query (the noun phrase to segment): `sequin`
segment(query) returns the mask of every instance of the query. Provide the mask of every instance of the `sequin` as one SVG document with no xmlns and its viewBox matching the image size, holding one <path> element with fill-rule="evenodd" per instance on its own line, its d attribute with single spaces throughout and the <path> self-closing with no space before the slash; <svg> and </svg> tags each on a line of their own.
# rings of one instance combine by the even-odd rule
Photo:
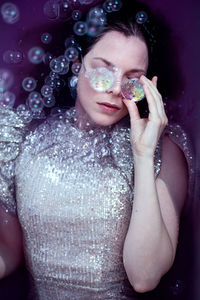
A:
<svg viewBox="0 0 200 300">
<path fill-rule="evenodd" d="M 12 213 L 16 211 L 15 197 L 17 202 L 17 213 L 22 227 L 24 239 L 24 248 L 27 266 L 33 280 L 33 299 L 48 300 L 96 299 L 131 300 L 135 299 L 135 293 L 128 280 L 123 264 L 122 253 L 124 240 L 129 226 L 133 201 L 134 190 L 133 186 L 134 168 L 132 154 L 129 137 L 130 131 L 122 121 L 115 125 L 104 128 L 88 125 L 85 130 L 80 130 L 77 125 L 76 110 L 72 108 L 63 114 L 63 118 L 59 120 L 51 116 L 35 129 L 26 130 L 25 126 L 19 116 L 10 108 L 0 107 L 0 154 L 1 179 L 0 184 L 0 197 L 2 205 Z M 159 142 L 156 148 L 154 159 L 155 177 L 159 174 L 161 163 L 161 148 Z M 171 126 L 165 129 L 173 135 L 175 130 L 175 137 L 181 144 L 183 135 L 181 128 Z M 187 157 L 191 156 L 187 147 L 185 136 L 184 149 Z M 182 132 L 177 139 L 178 132 Z"/>
</svg>

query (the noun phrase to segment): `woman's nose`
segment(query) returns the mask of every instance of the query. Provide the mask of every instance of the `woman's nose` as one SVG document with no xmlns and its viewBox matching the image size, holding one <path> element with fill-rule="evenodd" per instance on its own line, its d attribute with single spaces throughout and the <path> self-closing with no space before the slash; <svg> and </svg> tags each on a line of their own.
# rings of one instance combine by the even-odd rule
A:
<svg viewBox="0 0 200 300">
<path fill-rule="evenodd" d="M 112 86 L 106 91 L 109 93 L 111 93 L 118 96 L 121 95 L 121 76 L 118 76 L 117 78 L 117 75 Z"/>
</svg>

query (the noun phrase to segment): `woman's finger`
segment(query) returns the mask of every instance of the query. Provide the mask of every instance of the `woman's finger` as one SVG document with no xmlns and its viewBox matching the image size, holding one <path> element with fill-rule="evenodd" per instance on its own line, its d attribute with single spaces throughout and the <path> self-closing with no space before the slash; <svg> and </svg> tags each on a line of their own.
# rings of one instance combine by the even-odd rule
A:
<svg viewBox="0 0 200 300">
<path fill-rule="evenodd" d="M 143 83 L 143 88 L 148 104 L 149 111 L 152 116 L 157 118 L 159 115 L 159 113 L 157 107 L 152 90 L 147 83 Z"/>
<path fill-rule="evenodd" d="M 130 116 L 130 119 L 133 121 L 140 119 L 141 119 L 139 112 L 139 111 L 135 102 L 133 101 L 128 100 L 124 98 L 123 97 L 123 101 L 127 108 Z"/>
<path fill-rule="evenodd" d="M 152 78 L 152 81 L 155 87 L 157 88 L 157 84 L 158 78 L 159 77 L 155 76 Z"/>
<path fill-rule="evenodd" d="M 154 100 L 155 104 L 157 107 L 158 113 L 162 119 L 165 114 L 164 107 L 162 99 L 162 97 L 157 89 L 156 84 L 157 86 L 157 78 L 158 77 L 154 76 L 151 82 L 149 79 L 145 78 L 144 80 L 145 84 L 149 89 Z"/>
</svg>

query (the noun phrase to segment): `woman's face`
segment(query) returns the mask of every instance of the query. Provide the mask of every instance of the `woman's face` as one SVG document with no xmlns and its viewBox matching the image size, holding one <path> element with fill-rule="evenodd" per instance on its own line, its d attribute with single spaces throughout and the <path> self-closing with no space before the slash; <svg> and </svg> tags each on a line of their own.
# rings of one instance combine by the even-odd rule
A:
<svg viewBox="0 0 200 300">
<path fill-rule="evenodd" d="M 105 34 L 91 49 L 84 58 L 84 62 L 86 70 L 89 70 L 101 67 L 111 68 L 110 67 L 115 65 L 115 81 L 111 88 L 104 92 L 96 92 L 91 86 L 88 78 L 85 74 L 83 65 L 79 73 L 78 79 L 76 107 L 79 114 L 83 116 L 87 116 L 86 118 L 101 126 L 108 126 L 114 124 L 124 117 L 128 112 L 126 107 L 122 100 L 123 98 L 121 94 L 121 81 L 125 76 L 129 78 L 140 78 L 140 76 L 146 74 L 148 65 L 148 52 L 146 44 L 138 37 L 133 36 L 129 37 L 124 36 L 123 34 L 116 31 L 112 31 Z"/>
</svg>

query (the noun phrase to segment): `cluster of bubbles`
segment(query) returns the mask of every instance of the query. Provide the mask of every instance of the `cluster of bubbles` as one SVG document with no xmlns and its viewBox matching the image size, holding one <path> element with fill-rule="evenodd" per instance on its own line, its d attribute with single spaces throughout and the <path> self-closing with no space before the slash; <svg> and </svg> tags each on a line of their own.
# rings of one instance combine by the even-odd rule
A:
<svg viewBox="0 0 200 300">
<path fill-rule="evenodd" d="M 119 11 L 121 9 L 122 5 L 122 1 L 120 0 L 106 0 L 103 4 L 103 9 L 108 13 L 114 12 L 115 11 Z"/>
<path fill-rule="evenodd" d="M 44 14 L 48 19 L 53 20 L 57 20 L 66 21 L 71 18 L 76 21 L 78 21 L 81 17 L 82 16 L 82 12 L 78 9 L 80 5 L 88 5 L 95 1 L 93 0 L 49 0 L 44 4 L 43 9 Z"/>
<path fill-rule="evenodd" d="M 72 1 L 65 0 L 61 1 L 55 0 L 49 0 L 44 4 L 43 9 L 44 14 L 48 17 L 48 19 L 54 20 L 55 19 L 63 20 L 65 21 L 71 18 L 72 5 Z"/>
<path fill-rule="evenodd" d="M 27 123 L 31 122 L 33 118 L 33 114 L 27 105 L 23 104 L 22 104 L 18 106 L 16 110 L 18 115 L 22 118 L 25 123 Z"/>
<path fill-rule="evenodd" d="M 60 56 L 51 60 L 49 65 L 51 70 L 53 71 L 51 72 L 57 73 L 61 75 L 63 75 L 67 74 L 67 73 L 69 69 L 69 63 L 68 59 L 64 56 Z"/>
<path fill-rule="evenodd" d="M 22 86 L 25 92 L 29 93 L 27 97 L 26 104 L 22 104 L 17 107 L 17 113 L 23 118 L 25 122 L 29 122 L 34 118 L 41 118 L 44 107 L 52 108 L 56 102 L 54 92 L 58 92 L 64 87 L 66 83 L 61 75 L 66 75 L 70 70 L 72 74 L 68 81 L 71 93 L 75 92 L 79 73 L 81 68 L 81 64 L 78 60 L 81 49 L 74 37 L 70 37 L 65 40 L 65 49 L 64 54 L 57 57 L 51 53 L 46 51 L 40 46 L 35 46 L 29 49 L 27 56 L 29 62 L 36 65 L 43 63 L 49 66 L 50 70 L 49 75 L 44 79 L 44 83 L 40 90 L 36 92 L 37 84 L 37 80 L 31 76 L 25 77 L 22 81 Z M 73 28 L 74 33 L 79 36 L 86 35 L 94 37 L 100 33 L 107 22 L 107 13 L 117 11 L 122 7 L 122 0 L 106 0 L 101 7 L 97 6 L 90 9 L 85 20 L 81 20 L 82 16 L 80 5 L 90 5 L 95 0 L 47 0 L 43 7 L 43 12 L 48 19 L 66 21 L 70 19 L 75 21 Z M 14 94 L 9 90 L 13 83 L 14 77 L 12 73 L 6 69 L 0 69 L 0 105 L 4 105 L 13 106 L 16 98 Z M 19 19 L 20 15 L 18 7 L 14 4 L 10 2 L 6 2 L 1 7 L 1 12 L 3 20 L 9 24 L 15 24 Z M 25 56 L 20 51 L 12 50 L 6 50 L 3 55 L 3 61 L 8 64 L 18 64 L 22 62 Z M 45 46 L 52 42 L 52 35 L 48 32 L 44 32 L 40 37 L 41 41 Z M 61 113 L 54 111 L 53 115 Z M 100 78 L 103 75 L 99 74 Z M 94 78 L 90 80 L 95 81 Z"/>
<path fill-rule="evenodd" d="M 41 112 L 44 106 L 42 97 L 40 93 L 35 91 L 34 91 L 30 93 L 27 99 L 27 104 L 29 108 L 30 108 L 32 112 Z"/>
<path fill-rule="evenodd" d="M 106 13 L 102 8 L 98 7 L 93 7 L 89 12 L 87 16 L 87 24 L 88 28 L 87 35 L 94 37 L 100 33 L 105 25 L 106 25 L 107 20 L 106 15 Z"/>
<path fill-rule="evenodd" d="M 1 6 L 1 14 L 3 19 L 5 23 L 12 24 L 16 23 L 19 19 L 20 15 L 18 7 L 13 3 L 7 2 L 5 3 Z"/>
</svg>

